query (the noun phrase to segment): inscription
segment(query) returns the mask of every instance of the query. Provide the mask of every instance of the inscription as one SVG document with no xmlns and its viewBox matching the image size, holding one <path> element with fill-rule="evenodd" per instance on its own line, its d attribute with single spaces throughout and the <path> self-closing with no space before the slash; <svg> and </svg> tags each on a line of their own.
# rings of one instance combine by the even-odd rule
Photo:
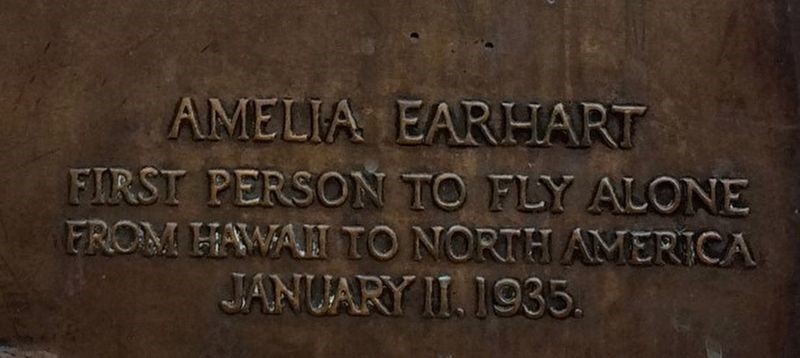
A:
<svg viewBox="0 0 800 358">
<path fill-rule="evenodd" d="M 756 234 L 747 232 L 750 180 L 739 176 L 662 174 L 651 177 L 637 177 L 618 173 L 590 176 L 558 171 L 494 170 L 483 162 L 479 171 L 442 170 L 424 161 L 410 168 L 387 165 L 388 171 L 377 171 L 344 155 L 333 169 L 319 170 L 309 166 L 284 171 L 282 158 L 271 158 L 275 164 L 261 167 L 236 167 L 234 163 L 214 163 L 199 171 L 142 163 L 138 166 L 77 166 L 67 169 L 67 202 L 72 210 L 90 210 L 89 216 L 67 215 L 62 249 L 69 256 L 163 260 L 236 260 L 246 264 L 269 260 L 271 271 L 229 272 L 216 289 L 218 311 L 232 315 L 384 316 L 393 317 L 415 315 L 425 319 L 460 319 L 464 318 L 581 319 L 595 307 L 591 294 L 577 277 L 560 277 L 558 268 L 579 265 L 601 269 L 667 270 L 677 267 L 699 270 L 755 270 L 759 264 Z M 492 147 L 491 151 L 520 150 L 506 147 L 587 149 L 605 151 L 636 150 L 636 131 L 648 131 L 647 105 L 564 101 L 546 104 L 504 101 L 495 104 L 484 100 L 432 101 L 408 97 L 394 100 L 393 118 L 370 118 L 376 111 L 361 112 L 358 100 L 278 97 L 198 100 L 187 95 L 179 99 L 172 114 L 165 118 L 167 139 L 180 143 L 230 141 L 244 146 L 247 142 L 354 146 L 397 145 L 409 151 L 438 145 L 454 149 Z M 133 213 L 155 205 L 188 208 L 199 215 L 195 220 L 147 220 L 106 215 L 111 206 L 131 206 Z M 579 213 L 588 218 L 638 216 L 682 219 L 649 226 L 616 224 L 598 228 L 593 222 L 567 225 L 550 219 Z M 492 264 L 493 270 L 466 278 L 449 274 L 445 268 L 472 266 L 479 270 Z M 376 143 L 364 123 L 386 123 L 387 140 Z M 336 264 L 336 273 L 324 270 L 328 262 L 365 263 L 370 270 L 342 272 L 349 265 Z M 288 272 L 280 268 L 288 261 L 309 263 L 309 272 Z M 306 213 L 310 208 L 308 219 L 273 220 L 276 212 Z M 529 273 L 523 276 L 496 274 L 514 266 L 525 266 Z M 480 220 L 459 220 L 465 210 L 483 214 Z M 720 226 L 694 225 L 694 216 L 719 222 Z M 188 185 L 205 195 L 185 195 Z M 376 268 L 402 267 L 402 273 Z M 465 302 L 465 292 L 475 293 Z"/>
</svg>

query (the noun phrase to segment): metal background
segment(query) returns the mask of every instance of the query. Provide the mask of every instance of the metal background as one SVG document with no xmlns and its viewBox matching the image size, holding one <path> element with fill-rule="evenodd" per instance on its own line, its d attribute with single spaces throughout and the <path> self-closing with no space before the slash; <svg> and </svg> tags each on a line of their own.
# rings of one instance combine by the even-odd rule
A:
<svg viewBox="0 0 800 358">
<path fill-rule="evenodd" d="M 251 2 L 71 1 L 3 1 L 0 16 L 0 283 L 0 343 L 8 349 L 72 356 L 414 356 L 427 357 L 502 356 L 578 357 L 649 356 L 766 357 L 798 355 L 798 332 L 794 284 L 797 280 L 797 66 L 795 61 L 798 20 L 787 1 L 593 1 L 539 0 L 535 1 L 255 1 Z M 324 262 L 175 258 L 67 256 L 63 248 L 64 219 L 79 217 L 187 222 L 191 220 L 304 222 L 310 218 L 335 224 L 388 222 L 403 227 L 413 224 L 540 225 L 566 232 L 574 226 L 608 228 L 670 228 L 680 226 L 746 231 L 760 260 L 757 269 L 595 267 L 480 264 L 419 264 L 404 258 L 380 264 L 335 258 Z M 458 282 L 471 282 L 472 275 L 566 277 L 586 315 L 580 320 L 471 319 L 428 320 L 411 311 L 405 318 L 224 315 L 215 305 L 227 293 L 230 271 L 426 274 L 449 272 Z M 286 170 L 359 169 L 369 161 L 395 179 L 402 171 L 458 171 L 477 184 L 488 172 L 576 175 L 565 215 L 489 214 L 484 205 L 454 213 L 408 211 L 406 185 L 389 180 L 385 210 L 317 209 L 267 210 L 206 207 L 203 170 L 212 167 L 275 167 Z M 394 144 L 395 99 L 404 96 L 454 103 L 467 97 L 487 100 L 635 102 L 650 106 L 645 119 L 638 123 L 634 150 L 495 148 L 401 147 Z M 259 96 L 318 97 L 330 101 L 349 97 L 365 130 L 366 144 L 307 145 L 169 141 L 165 134 L 180 96 L 233 98 Z M 603 175 L 650 177 L 662 174 L 748 177 L 747 198 L 753 213 L 745 219 L 659 217 L 591 216 L 584 211 L 593 181 Z M 192 175 L 181 184 L 181 207 L 72 207 L 67 204 L 67 168 L 100 165 L 136 168 L 146 165 L 186 169 Z M 455 301 L 471 303 L 471 290 L 456 291 Z M 487 203 L 486 193 L 476 192 L 469 201 Z"/>
</svg>

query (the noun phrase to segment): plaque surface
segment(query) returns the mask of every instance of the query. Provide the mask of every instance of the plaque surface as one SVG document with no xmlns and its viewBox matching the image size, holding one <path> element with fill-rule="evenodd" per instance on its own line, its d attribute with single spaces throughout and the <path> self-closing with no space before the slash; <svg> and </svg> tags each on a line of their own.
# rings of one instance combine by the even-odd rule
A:
<svg viewBox="0 0 800 358">
<path fill-rule="evenodd" d="M 0 355 L 71 356 L 129 356 L 658 357 L 786 357 L 800 355 L 797 306 L 798 238 L 798 23 L 796 1 L 302 1 L 219 2 L 83 1 L 7 1 L 0 16 L 2 140 L 0 206 Z"/>
</svg>

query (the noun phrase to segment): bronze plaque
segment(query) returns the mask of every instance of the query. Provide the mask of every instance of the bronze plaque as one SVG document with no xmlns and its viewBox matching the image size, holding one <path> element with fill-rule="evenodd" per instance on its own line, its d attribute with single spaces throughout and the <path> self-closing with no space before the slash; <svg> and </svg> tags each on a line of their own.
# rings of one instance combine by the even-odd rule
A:
<svg viewBox="0 0 800 358">
<path fill-rule="evenodd" d="M 337 1 L 179 2 L 83 1 L 5 1 L 0 17 L 2 141 L 0 201 L 0 356 L 82 356 L 581 357 L 789 357 L 798 355 L 798 114 L 798 1 L 635 1 L 631 0 L 443 1 Z"/>
</svg>

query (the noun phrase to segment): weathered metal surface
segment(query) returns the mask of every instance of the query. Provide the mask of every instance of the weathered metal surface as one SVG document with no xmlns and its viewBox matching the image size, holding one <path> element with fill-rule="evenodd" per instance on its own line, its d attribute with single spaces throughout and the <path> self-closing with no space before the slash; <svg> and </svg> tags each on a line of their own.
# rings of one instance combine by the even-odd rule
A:
<svg viewBox="0 0 800 358">
<path fill-rule="evenodd" d="M 588 357 L 641 356 L 768 357 L 797 355 L 798 190 L 797 159 L 797 24 L 793 1 L 540 1 L 268 1 L 243 3 L 119 1 L 6 1 L 0 14 L 0 107 L 2 111 L 0 197 L 0 352 L 92 356 L 406 356 L 445 357 L 498 356 Z M 329 230 L 325 246 L 247 251 L 241 234 L 291 223 L 298 235 Z M 207 125 L 216 100 L 231 117 L 240 97 L 247 117 L 246 140 L 219 125 L 218 141 Z M 166 222 L 175 222 L 178 249 L 148 250 L 144 221 L 161 234 Z M 531 106 L 540 105 L 538 143 L 528 142 L 527 128 L 508 129 L 506 112 L 513 101 L 513 120 L 529 120 Z M 600 255 L 590 229 L 611 240 L 622 230 L 624 257 Z M 414 226 L 430 237 L 443 226 L 440 257 L 429 253 Z M 587 112 L 596 120 L 605 111 L 608 122 L 586 138 Z M 139 246 L 107 237 L 113 231 L 142 234 Z M 695 182 L 704 190 L 715 190 L 715 200 L 687 199 Z M 530 245 L 551 234 L 549 261 Z M 604 190 L 625 191 L 625 177 L 631 178 L 632 198 L 603 196 Z M 201 241 L 218 222 L 221 250 Z M 573 121 L 575 136 L 553 121 L 566 115 Z M 292 291 L 274 303 L 275 279 Z M 268 305 L 251 288 L 262 278 Z M 384 176 L 380 200 L 368 192 Z M 95 196 L 95 174 L 103 180 L 103 195 Z M 518 205 L 519 187 L 528 187 L 528 200 Z M 442 184 L 441 198 L 432 197 L 428 186 Z M 444 285 L 450 288 L 446 308 L 438 292 Z M 324 275 L 331 275 L 332 292 L 324 295 Z M 570 241 L 577 228 L 589 244 Z M 258 113 L 267 129 L 257 139 Z M 283 178 L 286 188 L 263 192 Z M 349 189 L 346 197 L 336 188 L 341 179 Z M 452 114 L 454 136 L 442 116 Z M 509 231 L 514 254 L 504 252 Z M 295 110 L 286 131 L 285 109 Z M 429 130 L 438 118 L 443 127 Z"/>
</svg>

